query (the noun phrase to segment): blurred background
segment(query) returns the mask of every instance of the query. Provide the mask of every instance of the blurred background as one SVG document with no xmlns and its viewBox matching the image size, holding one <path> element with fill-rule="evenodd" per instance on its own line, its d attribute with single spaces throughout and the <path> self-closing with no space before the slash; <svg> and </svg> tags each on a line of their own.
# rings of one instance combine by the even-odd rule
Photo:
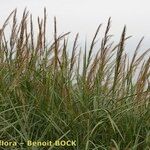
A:
<svg viewBox="0 0 150 150">
<path fill-rule="evenodd" d="M 127 35 L 132 35 L 132 38 L 128 40 L 127 45 L 127 51 L 132 52 L 140 39 L 143 35 L 145 38 L 142 46 L 145 50 L 150 47 L 150 11 L 149 7 L 150 2 L 147 0 L 106 0 L 0 0 L 1 4 L 0 5 L 0 25 L 2 25 L 6 18 L 10 13 L 13 9 L 17 8 L 18 14 L 17 12 L 18 22 L 21 17 L 24 9 L 27 8 L 28 11 L 33 14 L 34 22 L 37 25 L 37 16 L 43 16 L 44 8 L 45 6 L 47 10 L 47 18 L 48 22 L 47 26 L 47 36 L 52 36 L 53 28 L 53 24 L 54 16 L 58 17 L 57 18 L 58 31 L 60 34 L 66 32 L 71 31 L 70 38 L 74 38 L 76 33 L 80 33 L 80 39 L 81 43 L 86 40 L 90 40 L 95 32 L 98 25 L 102 23 L 103 25 L 100 33 L 103 33 L 107 23 L 108 18 L 111 17 L 112 22 L 111 26 L 112 26 L 110 33 L 114 35 L 114 40 L 119 40 L 122 29 L 125 24 L 127 27 Z"/>
</svg>

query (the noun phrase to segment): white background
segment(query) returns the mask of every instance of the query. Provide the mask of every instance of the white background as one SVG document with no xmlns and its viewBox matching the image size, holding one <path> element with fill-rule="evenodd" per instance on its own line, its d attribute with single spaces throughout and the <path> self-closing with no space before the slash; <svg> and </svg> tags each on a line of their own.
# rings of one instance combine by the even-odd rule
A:
<svg viewBox="0 0 150 150">
<path fill-rule="evenodd" d="M 93 34 L 100 23 L 103 23 L 105 28 L 105 26 L 109 17 L 113 18 L 112 19 L 112 24 L 111 33 L 115 35 L 114 39 L 118 39 L 123 27 L 126 23 L 127 27 L 127 35 L 133 35 L 133 37 L 129 40 L 129 44 L 131 48 L 139 41 L 142 36 L 145 36 L 144 44 L 144 48 L 150 47 L 150 7 L 149 9 L 150 4 L 149 0 L 0 0 L 0 25 L 13 9 L 18 8 L 18 18 L 21 17 L 21 13 L 22 13 L 25 7 L 33 14 L 34 18 L 37 16 L 43 16 L 43 8 L 46 7 L 47 9 L 47 14 L 49 22 L 49 30 L 53 25 L 53 17 L 56 16 L 58 24 L 59 31 L 60 33 L 65 32 L 71 31 L 73 36 L 78 32 L 80 33 L 80 37 L 84 39 L 92 37 Z"/>
</svg>

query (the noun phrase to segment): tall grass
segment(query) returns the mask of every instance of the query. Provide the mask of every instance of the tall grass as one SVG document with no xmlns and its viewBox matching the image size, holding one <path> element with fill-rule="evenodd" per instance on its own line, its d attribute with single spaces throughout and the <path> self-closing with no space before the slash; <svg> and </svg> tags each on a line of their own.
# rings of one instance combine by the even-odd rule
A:
<svg viewBox="0 0 150 150">
<path fill-rule="evenodd" d="M 150 150 L 150 103 L 149 105 L 150 95 L 149 81 L 150 73 L 150 57 L 144 57 L 149 55 L 150 50 L 145 50 L 140 56 L 138 53 L 143 37 L 139 42 L 136 48 L 133 57 L 129 58 L 125 50 L 126 39 L 130 38 L 126 36 L 126 27 L 123 28 L 119 42 L 115 45 L 112 40 L 112 35 L 109 34 L 111 23 L 111 19 L 109 18 L 104 35 L 101 41 L 96 41 L 102 25 L 98 27 L 89 47 L 85 45 L 85 49 L 80 49 L 78 42 L 79 35 L 77 34 L 72 45 L 72 49 L 68 48 L 68 32 L 60 36 L 57 32 L 57 28 L 56 17 L 54 20 L 54 36 L 53 41 L 50 45 L 46 36 L 46 8 L 43 19 L 38 18 L 38 33 L 35 34 L 34 26 L 31 15 L 25 10 L 20 23 L 17 22 L 17 10 L 14 10 L 6 20 L 0 30 L 0 128 L 0 139 L 20 142 L 24 142 L 30 139 L 34 141 L 41 141 L 63 139 L 77 140 L 77 147 L 47 147 L 46 149 L 56 149 L 93 150 Z M 1 147 L 0 149 L 33 149 L 24 145 L 18 144 L 17 148 L 9 148 Z M 11 21 L 11 31 L 7 39 L 5 32 L 10 21 Z M 43 146 L 36 149 L 45 149 Z M 95 44 L 98 49 L 96 52 Z"/>
</svg>

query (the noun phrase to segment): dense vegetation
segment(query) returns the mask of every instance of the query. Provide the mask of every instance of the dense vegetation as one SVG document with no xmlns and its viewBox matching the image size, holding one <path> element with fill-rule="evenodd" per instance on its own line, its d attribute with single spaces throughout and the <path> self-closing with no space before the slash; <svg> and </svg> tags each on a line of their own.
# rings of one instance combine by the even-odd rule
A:
<svg viewBox="0 0 150 150">
<path fill-rule="evenodd" d="M 31 15 L 25 10 L 20 23 L 17 22 L 16 14 L 17 12 L 15 9 L 6 20 L 0 30 L 0 139 L 8 141 L 25 142 L 30 139 L 34 141 L 61 140 L 77 140 L 77 146 L 73 147 L 40 147 L 32 148 L 20 144 L 16 147 L 1 147 L 0 149 L 36 149 L 87 150 L 150 150 L 150 106 L 149 102 L 150 98 L 149 78 L 150 76 L 150 64 L 149 49 L 142 51 L 142 55 L 138 53 L 143 38 L 138 43 L 133 56 L 129 58 L 125 50 L 125 43 L 128 38 L 126 35 L 126 26 L 123 30 L 118 44 L 114 44 L 112 40 L 112 35 L 109 34 L 111 23 L 111 19 L 108 20 L 105 32 L 101 41 L 97 41 L 97 37 L 101 28 L 101 24 L 97 29 L 93 39 L 90 45 L 80 49 L 78 42 L 79 35 L 77 34 L 71 48 L 68 45 L 68 33 L 58 36 L 55 17 L 54 22 L 54 38 L 50 45 L 46 34 L 46 10 L 44 10 L 44 15 L 43 19 L 38 18 L 38 32 L 36 36 L 34 33 L 35 31 Z M 8 38 L 5 33 L 8 25 L 12 27 Z"/>
</svg>

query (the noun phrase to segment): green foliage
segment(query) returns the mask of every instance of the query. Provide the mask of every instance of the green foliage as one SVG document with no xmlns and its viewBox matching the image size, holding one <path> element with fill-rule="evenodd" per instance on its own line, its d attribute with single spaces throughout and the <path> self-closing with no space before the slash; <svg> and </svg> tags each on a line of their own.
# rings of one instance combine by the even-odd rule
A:
<svg viewBox="0 0 150 150">
<path fill-rule="evenodd" d="M 132 58 L 128 59 L 125 49 L 125 42 L 130 37 L 126 37 L 126 27 L 124 27 L 119 43 L 115 45 L 111 41 L 112 36 L 109 33 L 111 22 L 109 18 L 104 36 L 96 53 L 96 41 L 101 25 L 98 28 L 96 32 L 89 48 L 86 45 L 84 51 L 78 47 L 78 33 L 72 45 L 73 49 L 68 49 L 67 39 L 68 33 L 58 36 L 55 17 L 54 22 L 54 42 L 47 46 L 46 29 L 46 10 L 44 10 L 44 19 L 38 19 L 38 34 L 35 38 L 32 20 L 32 16 L 28 18 L 28 12 L 25 10 L 20 24 L 17 24 L 16 14 L 17 10 L 14 10 L 7 19 L 0 31 L 0 139 L 21 142 L 25 142 L 30 139 L 34 141 L 42 141 L 63 139 L 68 140 L 77 140 L 77 147 L 61 147 L 60 149 L 89 150 L 146 150 L 150 149 L 150 108 L 149 104 L 150 96 L 149 83 L 150 69 L 150 58 L 145 58 L 146 55 L 149 55 L 149 50 L 144 51 L 142 55 L 138 55 L 138 51 L 143 38 L 140 41 Z M 10 38 L 6 39 L 5 32 L 7 25 L 10 20 L 12 20 Z M 19 145 L 19 149 L 31 149 L 28 147 Z M 59 149 L 58 147 L 48 147 L 47 149 Z M 30 27 L 27 25 L 30 21 Z M 41 147 L 36 149 L 45 149 Z"/>
</svg>

